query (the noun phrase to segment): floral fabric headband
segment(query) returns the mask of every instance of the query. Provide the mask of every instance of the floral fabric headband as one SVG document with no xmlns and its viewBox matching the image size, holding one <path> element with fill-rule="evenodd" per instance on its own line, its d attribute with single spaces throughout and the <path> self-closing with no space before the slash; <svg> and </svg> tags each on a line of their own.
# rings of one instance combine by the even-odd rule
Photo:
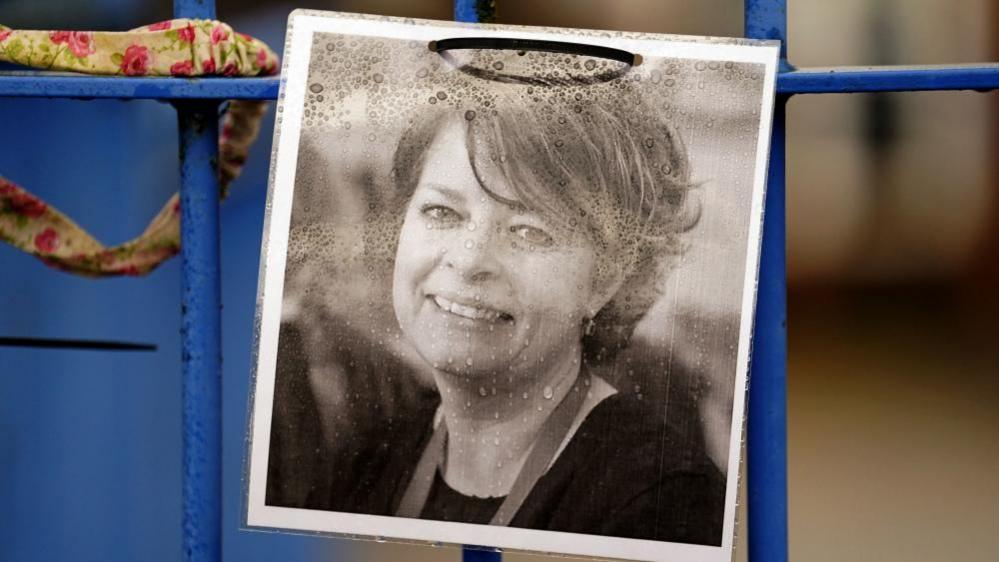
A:
<svg viewBox="0 0 999 562">
<path fill-rule="evenodd" d="M 96 32 L 13 30 L 0 25 L 0 61 L 41 69 L 124 76 L 256 76 L 277 74 L 279 64 L 278 57 L 266 44 L 250 36 L 237 33 L 227 24 L 211 20 L 174 19 L 123 32 Z M 50 266 L 75 274 L 95 277 L 145 274 L 180 251 L 180 219 L 179 194 L 174 194 L 139 237 L 118 246 L 106 247 L 62 213 L 20 187 L 0 176 L 0 239 L 37 257 Z M 239 175 L 249 149 L 256 137 L 267 105 L 259 101 L 231 100 L 220 132 L 218 173 L 223 197 L 229 183 Z"/>
</svg>

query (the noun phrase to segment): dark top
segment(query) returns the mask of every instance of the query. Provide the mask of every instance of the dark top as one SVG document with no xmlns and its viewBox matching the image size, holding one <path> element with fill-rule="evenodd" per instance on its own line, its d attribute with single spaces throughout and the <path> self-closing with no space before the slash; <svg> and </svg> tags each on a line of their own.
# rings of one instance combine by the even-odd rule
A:
<svg viewBox="0 0 999 562">
<path fill-rule="evenodd" d="M 706 454 L 697 415 L 663 415 L 662 402 L 623 393 L 605 399 L 591 411 L 548 472 L 541 477 L 510 524 L 514 527 L 709 545 L 721 545 L 726 480 Z M 283 381 L 279 372 L 268 479 L 267 505 L 393 516 L 430 435 L 437 398 L 430 390 L 403 416 L 396 410 L 393 424 L 367 424 L 368 429 L 344 434 L 339 443 L 326 443 L 318 436 L 314 397 L 298 400 L 302 392 L 301 374 L 286 375 Z M 420 518 L 469 522 L 488 522 L 503 498 L 473 499 L 451 490 L 439 479 Z M 289 385 L 296 390 L 285 394 L 285 404 L 279 404 L 282 385 Z"/>
<path fill-rule="evenodd" d="M 651 430 L 640 417 L 645 410 L 637 399 L 616 395 L 603 401 L 592 410 L 551 468 L 537 483 L 512 521 L 510 526 L 600 535 L 713 545 L 720 545 L 723 519 L 725 483 L 719 472 L 707 457 L 676 441 L 676 436 Z M 420 518 L 487 524 L 504 498 L 477 498 L 465 496 L 449 488 L 438 473 L 426 507 Z M 392 502 L 397 504 L 401 492 L 396 488 Z M 396 475 L 395 471 L 386 466 L 388 474 Z"/>
<path fill-rule="evenodd" d="M 444 521 L 483 524 L 488 524 L 503 502 L 506 496 L 482 498 L 464 495 L 450 487 L 443 478 L 438 469 L 435 475 L 421 518 Z"/>
</svg>

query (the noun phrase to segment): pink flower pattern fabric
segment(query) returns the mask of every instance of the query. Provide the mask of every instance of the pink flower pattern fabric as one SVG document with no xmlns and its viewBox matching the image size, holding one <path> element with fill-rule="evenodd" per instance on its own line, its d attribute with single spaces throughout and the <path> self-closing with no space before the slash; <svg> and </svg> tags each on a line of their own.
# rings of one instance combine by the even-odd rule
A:
<svg viewBox="0 0 999 562">
<path fill-rule="evenodd" d="M 124 76 L 195 76 L 204 75 L 247 76 L 274 75 L 278 70 L 278 57 L 266 44 L 245 34 L 236 33 L 225 23 L 209 20 L 175 19 L 156 23 L 126 32 L 46 31 L 14 30 L 0 25 L 0 60 L 40 69 Z M 180 202 L 177 193 L 169 200 L 140 236 L 119 246 L 105 247 L 65 215 L 0 175 L 0 239 L 36 256 L 49 266 L 75 274 L 98 277 L 125 275 L 144 275 L 180 251 Z M 239 174 L 267 107 L 266 102 L 231 100 L 223 122 L 220 135 L 218 171 L 223 198 L 227 187 Z"/>
</svg>

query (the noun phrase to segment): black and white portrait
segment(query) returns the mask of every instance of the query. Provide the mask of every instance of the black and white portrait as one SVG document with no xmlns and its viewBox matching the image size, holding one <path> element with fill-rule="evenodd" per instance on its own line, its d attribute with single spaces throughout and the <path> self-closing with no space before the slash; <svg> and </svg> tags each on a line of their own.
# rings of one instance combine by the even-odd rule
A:
<svg viewBox="0 0 999 562">
<path fill-rule="evenodd" d="M 256 375 L 248 462 L 247 525 L 650 560 L 727 560 L 731 553 L 738 469 L 776 47 L 744 41 L 412 21 L 298 11 L 291 22 L 261 268 Z M 479 47 L 435 50 L 431 42 L 453 37 L 530 38 L 555 42 L 538 49 Z M 583 43 L 641 55 L 625 62 L 572 49 Z"/>
</svg>

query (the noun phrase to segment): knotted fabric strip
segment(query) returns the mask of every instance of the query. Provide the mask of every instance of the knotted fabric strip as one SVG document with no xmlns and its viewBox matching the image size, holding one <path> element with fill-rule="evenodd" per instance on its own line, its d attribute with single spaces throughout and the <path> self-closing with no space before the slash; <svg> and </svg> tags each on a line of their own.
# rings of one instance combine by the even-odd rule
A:
<svg viewBox="0 0 999 562">
<path fill-rule="evenodd" d="M 0 61 L 46 70 L 82 72 L 88 74 L 130 76 L 259 76 L 277 74 L 279 63 L 277 55 L 263 42 L 247 35 L 238 33 L 225 23 L 211 20 L 174 19 L 123 32 L 101 32 L 14 30 L 0 25 Z M 143 275 L 180 251 L 180 219 L 179 194 L 174 194 L 139 237 L 120 245 L 105 247 L 65 215 L 12 182 L 0 177 L 0 239 L 34 255 L 50 266 L 72 273 L 88 276 Z M 257 136 L 267 104 L 259 101 L 230 100 L 220 133 L 218 171 L 222 198 L 230 183 L 239 175 L 250 147 Z"/>
</svg>

